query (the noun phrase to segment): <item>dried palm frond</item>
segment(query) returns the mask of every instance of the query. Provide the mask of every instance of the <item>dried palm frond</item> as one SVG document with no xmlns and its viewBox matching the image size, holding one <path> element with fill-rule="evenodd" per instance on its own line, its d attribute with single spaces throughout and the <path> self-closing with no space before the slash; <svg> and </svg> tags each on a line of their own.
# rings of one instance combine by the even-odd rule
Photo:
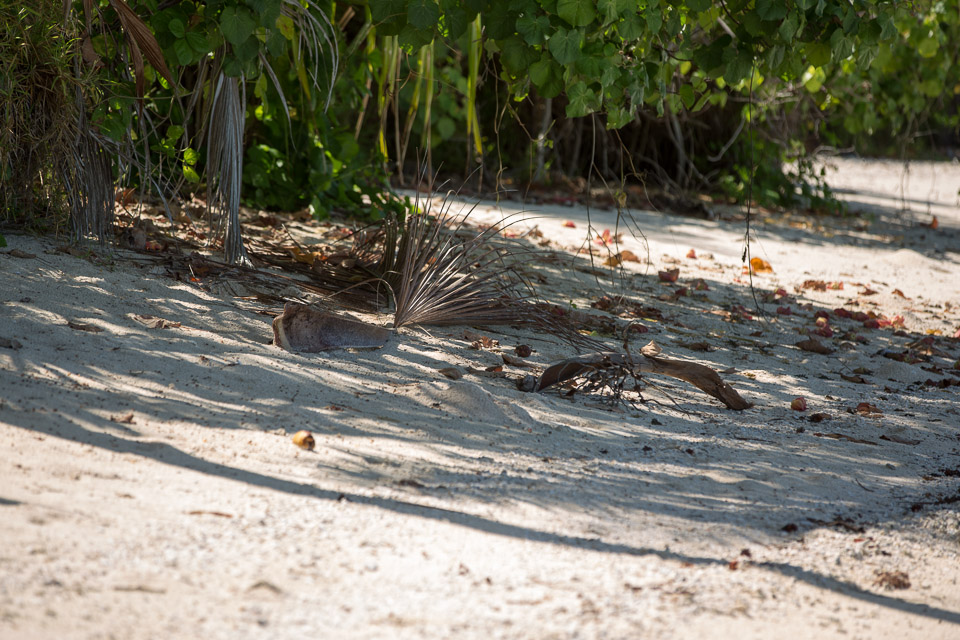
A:
<svg viewBox="0 0 960 640">
<path fill-rule="evenodd" d="M 450 213 L 450 199 L 444 200 L 437 218 L 431 216 L 432 200 L 421 201 L 418 196 L 416 211 L 407 214 L 402 226 L 394 217 L 387 220 L 385 227 L 385 246 L 380 270 L 394 294 L 394 326 L 398 328 L 410 324 L 502 324 L 523 322 L 534 307 L 516 290 L 519 280 L 498 249 L 488 244 L 498 234 L 499 226 L 493 226 L 476 233 L 468 233 L 465 239 L 458 238 L 464 228 L 465 217 L 457 222 Z"/>
<path fill-rule="evenodd" d="M 78 89 L 77 98 L 79 105 L 76 137 L 69 154 L 60 159 L 57 164 L 58 173 L 65 188 L 66 199 L 69 206 L 74 236 L 77 240 L 93 233 L 102 242 L 112 227 L 114 215 L 114 190 L 113 159 L 116 154 L 116 144 L 97 134 L 87 120 L 82 98 Z"/>
<path fill-rule="evenodd" d="M 243 243 L 239 215 L 239 210 L 242 181 L 244 117 L 246 98 L 244 78 L 228 78 L 220 68 L 215 74 L 213 97 L 205 120 L 207 129 L 207 191 L 208 211 L 212 219 L 216 219 L 224 235 L 224 252 L 227 263 L 248 265 L 252 264 Z M 281 12 L 293 21 L 297 32 L 294 55 L 296 69 L 305 95 L 310 99 L 310 87 L 319 88 L 326 84 L 324 108 L 328 107 L 333 94 L 333 81 L 339 65 L 338 49 L 333 27 L 323 10 L 311 0 L 282 0 Z M 258 54 L 258 59 L 278 93 L 282 108 L 289 123 L 291 114 L 280 82 L 262 51 Z M 321 77 L 321 64 L 322 60 L 328 60 L 329 77 L 325 82 Z"/>
<path fill-rule="evenodd" d="M 161 48 L 149 28 L 137 14 L 122 0 L 109 0 L 110 5 L 114 8 L 118 15 L 129 45 L 132 60 L 135 70 L 135 84 L 137 96 L 143 99 L 144 91 L 144 70 L 143 57 L 145 56 L 155 70 L 163 76 L 171 86 L 175 88 L 176 84 L 165 62 Z M 84 2 L 84 8 L 88 26 L 90 22 L 91 2 Z"/>
<path fill-rule="evenodd" d="M 220 70 L 216 77 L 208 127 L 207 148 L 207 201 L 209 215 L 217 218 L 224 236 L 224 251 L 227 262 L 231 264 L 251 264 L 242 240 L 239 216 L 240 197 L 242 182 L 244 113 L 245 95 L 241 78 L 228 77 Z"/>
<path fill-rule="evenodd" d="M 301 76 L 301 82 L 309 97 L 309 84 L 318 89 L 326 84 L 327 88 L 323 107 L 328 108 L 333 95 L 333 81 L 339 66 L 339 53 L 334 28 L 325 12 L 312 0 L 283 0 L 282 13 L 293 20 L 298 35 L 295 44 L 298 58 L 302 61 L 307 58 L 312 64 L 308 65 L 304 64 L 304 70 L 309 76 L 310 83 L 306 83 Z M 329 77 L 325 83 L 320 75 L 321 66 L 329 68 Z M 323 60 L 327 61 L 326 65 L 320 65 Z"/>
</svg>

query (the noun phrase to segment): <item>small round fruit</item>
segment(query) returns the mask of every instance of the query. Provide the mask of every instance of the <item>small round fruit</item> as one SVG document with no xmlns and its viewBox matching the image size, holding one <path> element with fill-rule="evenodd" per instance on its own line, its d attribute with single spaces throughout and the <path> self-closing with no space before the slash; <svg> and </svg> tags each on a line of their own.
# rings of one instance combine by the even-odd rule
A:
<svg viewBox="0 0 960 640">
<path fill-rule="evenodd" d="M 315 446 L 315 441 L 311 433 L 305 430 L 301 430 L 293 435 L 292 440 L 295 445 L 301 448 L 312 451 Z"/>
</svg>

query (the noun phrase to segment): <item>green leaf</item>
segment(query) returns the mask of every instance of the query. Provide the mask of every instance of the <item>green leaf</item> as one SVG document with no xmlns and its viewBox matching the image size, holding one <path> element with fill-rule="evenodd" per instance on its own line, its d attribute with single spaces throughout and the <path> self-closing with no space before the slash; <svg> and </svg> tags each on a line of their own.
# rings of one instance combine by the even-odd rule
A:
<svg viewBox="0 0 960 640">
<path fill-rule="evenodd" d="M 172 142 L 179 140 L 182 136 L 184 132 L 184 128 L 179 125 L 170 125 L 167 129 L 165 135 L 165 140 Z"/>
<path fill-rule="evenodd" d="M 177 38 L 183 38 L 185 34 L 185 27 L 183 21 L 177 18 L 175 18 L 170 20 L 167 24 L 167 28 L 170 33 Z"/>
<path fill-rule="evenodd" d="M 554 61 L 547 58 L 531 64 L 529 70 L 529 76 L 541 96 L 545 98 L 551 98 L 560 94 L 563 89 L 562 70 L 560 66 Z"/>
<path fill-rule="evenodd" d="M 398 19 L 402 19 L 407 13 L 407 3 L 403 0 L 377 0 L 368 4 L 371 12 L 371 17 L 375 25 L 379 27 L 383 23 L 397 23 Z M 386 34 L 390 36 L 396 34 Z"/>
<path fill-rule="evenodd" d="M 877 18 L 877 20 L 881 27 L 880 40 L 887 40 L 899 36 L 899 31 L 891 15 L 884 13 L 880 13 Z"/>
<path fill-rule="evenodd" d="M 809 76 L 804 82 L 805 88 L 811 93 L 815 93 L 821 89 L 826 79 L 826 75 L 822 68 L 818 67 L 811 72 L 808 70 L 804 77 Z"/>
<path fill-rule="evenodd" d="M 862 25 L 859 31 L 859 35 L 861 42 L 870 45 L 876 44 L 881 39 L 882 30 L 878 20 L 871 20 Z"/>
<path fill-rule="evenodd" d="M 550 27 L 549 18 L 545 16 L 534 16 L 525 14 L 518 19 L 516 25 L 517 31 L 529 45 L 534 46 L 542 44 Z"/>
<path fill-rule="evenodd" d="M 508 38 L 516 32 L 517 14 L 510 9 L 506 4 L 494 3 L 490 10 L 483 15 L 484 22 L 487 36 L 495 40 L 500 40 Z"/>
<path fill-rule="evenodd" d="M 446 37 L 453 40 L 457 39 L 465 33 L 470 21 L 467 11 L 458 5 L 456 0 L 444 0 L 441 4 L 441 25 L 445 32 Z"/>
<path fill-rule="evenodd" d="M 220 17 L 220 28 L 225 38 L 230 44 L 239 45 L 245 42 L 253 33 L 257 25 L 250 11 L 245 8 L 239 7 L 227 7 L 223 11 Z"/>
<path fill-rule="evenodd" d="M 185 39 L 179 39 L 173 42 L 173 49 L 176 55 L 177 61 L 180 65 L 186 66 L 193 62 L 196 54 Z"/>
<path fill-rule="evenodd" d="M 568 101 L 566 112 L 567 117 L 581 117 L 597 111 L 600 106 L 600 101 L 596 93 L 583 82 L 578 82 L 572 86 L 567 90 Z"/>
<path fill-rule="evenodd" d="M 847 58 L 852 55 L 855 46 L 853 38 L 844 35 L 842 29 L 836 29 L 831 38 L 831 44 L 832 58 L 835 62 L 839 62 Z"/>
<path fill-rule="evenodd" d="M 619 18 L 620 14 L 620 9 L 618 5 L 618 0 L 598 0 L 597 5 L 598 10 L 602 15 L 604 24 L 609 23 Z"/>
<path fill-rule="evenodd" d="M 689 110 L 693 105 L 695 101 L 695 93 L 692 86 L 688 84 L 684 84 L 679 89 L 679 95 L 685 107 Z"/>
<path fill-rule="evenodd" d="M 785 47 L 782 45 L 776 45 L 770 49 L 767 55 L 766 61 L 769 68 L 777 71 L 785 58 Z"/>
<path fill-rule="evenodd" d="M 500 43 L 501 53 L 500 59 L 505 69 L 513 76 L 523 76 L 527 74 L 529 66 L 540 57 L 539 55 L 524 42 L 522 38 L 518 36 L 514 36 Z"/>
<path fill-rule="evenodd" d="M 205 36 L 201 33 L 194 31 L 186 32 L 185 39 L 186 41 L 194 52 L 201 56 L 207 54 L 213 49 L 209 44 Z"/>
<path fill-rule="evenodd" d="M 241 63 L 246 63 L 256 60 L 260 47 L 260 40 L 254 35 L 252 35 L 238 45 L 233 45 L 233 53 Z"/>
<path fill-rule="evenodd" d="M 734 85 L 746 78 L 751 74 L 753 67 L 753 60 L 752 53 L 746 49 L 738 52 L 734 58 L 728 63 L 723 75 L 725 81 L 730 85 Z"/>
<path fill-rule="evenodd" d="M 277 18 L 276 24 L 277 28 L 283 35 L 286 39 L 292 42 L 296 35 L 295 24 L 290 16 L 282 15 Z"/>
<path fill-rule="evenodd" d="M 182 167 L 182 172 L 187 181 L 195 184 L 200 182 L 200 178 L 199 176 L 193 167 L 184 164 Z"/>
<path fill-rule="evenodd" d="M 799 18 L 796 13 L 792 13 L 786 17 L 780 25 L 778 31 L 781 38 L 787 43 L 792 41 L 799 27 Z"/>
<path fill-rule="evenodd" d="M 831 49 L 828 44 L 818 43 L 808 43 L 804 45 L 804 51 L 808 63 L 813 66 L 818 67 L 825 65 L 830 61 L 831 55 Z"/>
<path fill-rule="evenodd" d="M 440 9 L 437 3 L 433 0 L 409 0 L 407 11 L 407 17 L 410 24 L 419 29 L 431 29 L 438 24 L 440 16 Z"/>
<path fill-rule="evenodd" d="M 693 61 L 700 69 L 708 73 L 711 73 L 720 68 L 724 63 L 724 53 L 728 48 L 732 41 L 731 36 L 725 34 L 713 42 L 708 46 L 695 48 L 693 52 Z"/>
<path fill-rule="evenodd" d="M 195 150 L 191 148 L 186 148 L 183 153 L 183 163 L 190 166 L 194 166 L 197 162 L 199 158 L 199 153 Z"/>
<path fill-rule="evenodd" d="M 926 58 L 930 58 L 935 56 L 939 48 L 939 42 L 936 37 L 930 36 L 921 41 L 917 49 L 920 56 Z"/>
<path fill-rule="evenodd" d="M 920 84 L 920 91 L 929 98 L 935 98 L 943 94 L 944 90 L 944 86 L 938 78 L 930 78 Z"/>
<path fill-rule="evenodd" d="M 265 98 L 267 90 L 267 74 L 261 74 L 254 85 L 254 96 L 264 102 L 266 102 Z M 261 105 L 256 108 L 254 112 L 257 119 L 262 121 L 264 118 L 265 109 L 264 105 Z"/>
<path fill-rule="evenodd" d="M 435 126 L 438 136 L 441 141 L 451 139 L 457 130 L 457 124 L 450 118 L 445 116 L 438 119 Z"/>
<path fill-rule="evenodd" d="M 711 8 L 712 4 L 711 0 L 688 0 L 686 4 L 691 11 L 702 12 L 708 11 Z"/>
<path fill-rule="evenodd" d="M 269 30 L 266 42 L 266 47 L 269 54 L 275 57 L 279 57 L 283 56 L 287 49 L 288 41 L 282 32 L 278 29 Z"/>
<path fill-rule="evenodd" d="M 411 53 L 432 42 L 434 38 L 434 31 L 432 28 L 428 29 L 421 29 L 417 28 L 411 24 L 407 24 L 401 30 L 398 37 L 399 43 L 407 53 Z"/>
<path fill-rule="evenodd" d="M 644 14 L 648 27 L 652 33 L 658 33 L 662 25 L 663 20 L 659 5 L 655 5 L 653 6 L 648 6 Z"/>
<path fill-rule="evenodd" d="M 617 30 L 623 40 L 630 41 L 637 40 L 644 34 L 646 27 L 644 23 L 641 19 L 638 14 L 635 13 L 626 15 L 621 23 L 617 25 Z"/>
<path fill-rule="evenodd" d="M 260 24 L 268 27 L 275 24 L 277 19 L 281 14 L 282 0 L 260 0 L 264 5 L 262 10 L 258 12 Z"/>
<path fill-rule="evenodd" d="M 695 104 L 692 108 L 691 111 L 695 113 L 703 109 L 708 102 L 711 96 L 711 93 L 704 93 Z"/>
<path fill-rule="evenodd" d="M 609 130 L 621 128 L 633 121 L 634 117 L 633 113 L 628 109 L 616 106 L 607 108 L 607 117 L 606 128 Z"/>
<path fill-rule="evenodd" d="M 817 0 L 797 0 L 797 5 L 801 10 L 806 11 L 812 8 L 816 4 Z"/>
<path fill-rule="evenodd" d="M 548 42 L 548 48 L 550 52 L 559 63 L 564 65 L 574 63 L 580 56 L 581 47 L 582 41 L 582 35 L 580 31 L 575 29 L 567 30 L 559 26 L 554 34 L 553 34 Z"/>
<path fill-rule="evenodd" d="M 787 10 L 786 4 L 781 0 L 757 0 L 756 5 L 756 10 L 761 19 L 765 21 L 770 21 L 779 20 L 785 17 Z"/>
<path fill-rule="evenodd" d="M 5 247 L 7 246 L 7 242 L 5 238 L 1 233 L 0 236 L 0 248 Z"/>
<path fill-rule="evenodd" d="M 593 0 L 558 0 L 557 7 L 557 13 L 561 18 L 574 27 L 579 27 L 586 26 L 593 22 L 596 16 Z"/>
<path fill-rule="evenodd" d="M 675 10 L 671 12 L 666 24 L 666 36 L 671 40 L 675 38 L 681 29 L 681 20 L 679 11 Z"/>
<path fill-rule="evenodd" d="M 768 25 L 764 25 L 764 22 L 756 11 L 749 11 L 741 16 L 741 28 L 736 29 L 739 36 L 743 29 L 751 36 L 758 37 L 765 35 L 768 29 Z"/>
<path fill-rule="evenodd" d="M 621 69 L 611 65 L 603 70 L 600 79 L 601 86 L 605 89 L 613 85 L 621 77 Z"/>
</svg>

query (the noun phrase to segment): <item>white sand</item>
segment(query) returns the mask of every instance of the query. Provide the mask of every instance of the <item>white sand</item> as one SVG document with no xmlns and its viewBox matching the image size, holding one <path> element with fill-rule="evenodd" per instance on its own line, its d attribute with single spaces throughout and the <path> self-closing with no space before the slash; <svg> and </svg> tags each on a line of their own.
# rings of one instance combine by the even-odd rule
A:
<svg viewBox="0 0 960 640">
<path fill-rule="evenodd" d="M 913 164 L 901 198 L 900 165 L 844 160 L 830 175 L 843 197 L 873 207 L 873 221 L 758 216 L 753 254 L 770 262 L 775 274 L 755 276 L 758 293 L 786 288 L 794 315 L 731 323 L 715 313 L 736 303 L 754 309 L 740 260 L 744 224 L 633 212 L 647 245 L 625 233 L 622 244 L 653 264 L 628 263 L 622 278 L 594 277 L 585 261 L 564 250 L 559 263 L 531 263 L 543 297 L 583 308 L 602 293 L 623 294 L 666 315 L 633 341 L 635 349 L 652 337 L 667 355 L 711 364 L 756 407 L 736 413 L 682 382 L 652 377 L 646 397 L 662 403 L 612 409 L 595 397 L 521 393 L 513 383 L 525 370 L 506 366 L 510 379 L 469 374 L 453 382 L 437 372 L 447 366 L 483 368 L 501 362 L 500 352 L 471 350 L 458 327 L 403 332 L 381 350 L 296 355 L 271 346 L 270 319 L 259 305 L 172 280 L 122 257 L 107 265 L 55 252 L 56 240 L 7 234 L 9 246 L 36 258 L 0 254 L 0 341 L 0 368 L 0 638 L 45 638 L 894 638 L 960 638 L 960 502 L 951 502 L 960 488 L 960 388 L 930 389 L 922 381 L 959 378 L 920 367 L 948 367 L 960 357 L 959 341 L 938 337 L 935 346 L 948 356 L 913 365 L 878 356 L 934 330 L 951 337 L 960 327 L 960 167 L 946 164 Z M 832 341 L 833 355 L 806 353 L 793 346 L 814 323 L 814 310 L 841 307 L 903 318 L 910 337 L 895 336 L 890 328 L 859 331 L 870 344 Z M 573 249 L 584 242 L 588 212 L 580 208 L 540 206 L 527 209 L 553 249 Z M 531 361 L 541 366 L 575 353 L 555 338 L 509 328 L 484 328 L 506 354 L 522 342 L 535 348 Z M 710 285 L 705 298 L 657 299 L 696 278 Z M 143 313 L 182 323 L 181 328 L 149 329 L 132 318 Z M 316 451 L 299 451 L 289 437 L 300 428 L 314 432 Z M 882 572 L 908 574 L 910 588 L 888 589 L 877 582 Z M 794 291 L 807 279 L 844 282 L 844 290 Z M 589 211 L 595 230 L 617 228 L 614 212 Z M 658 269 L 680 268 L 677 285 L 658 283 Z M 861 401 L 876 405 L 882 415 L 849 414 Z M 705 341 L 717 350 L 697 353 L 677 344 Z M 477 218 L 496 219 L 502 212 L 484 204 Z M 69 328 L 68 321 L 101 327 L 99 334 Z M 867 385 L 843 380 L 862 366 Z M 810 405 L 804 414 L 789 409 L 797 395 Z M 818 411 L 831 418 L 815 424 L 805 418 Z M 855 327 L 852 320 L 830 320 L 836 328 Z M 923 228 L 936 214 L 940 228 Z"/>
</svg>

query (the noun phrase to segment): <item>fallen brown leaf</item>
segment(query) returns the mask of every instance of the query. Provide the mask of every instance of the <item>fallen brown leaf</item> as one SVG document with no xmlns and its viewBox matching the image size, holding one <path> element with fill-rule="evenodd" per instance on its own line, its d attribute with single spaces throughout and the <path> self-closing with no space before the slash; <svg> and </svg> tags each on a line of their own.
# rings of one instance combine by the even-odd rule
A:
<svg viewBox="0 0 960 640">
<path fill-rule="evenodd" d="M 849 382 L 860 384 L 871 384 L 865 379 L 859 375 L 849 376 L 844 374 L 840 374 L 841 378 Z"/>
<path fill-rule="evenodd" d="M 873 585 L 882 587 L 888 590 L 900 590 L 910 588 L 911 584 L 908 574 L 902 571 L 878 571 Z"/>
<path fill-rule="evenodd" d="M 463 333 L 464 339 L 471 341 L 471 348 L 479 350 L 482 349 L 489 349 L 499 346 L 499 341 L 478 333 L 466 329 Z"/>
<path fill-rule="evenodd" d="M 883 414 L 882 410 L 878 409 L 875 405 L 865 402 L 860 402 L 856 408 L 856 412 L 865 415 L 881 415 Z"/>
<path fill-rule="evenodd" d="M 438 370 L 441 374 L 448 378 L 453 380 L 457 380 L 463 377 L 463 372 L 460 368 L 456 367 L 446 367 Z"/>
<path fill-rule="evenodd" d="M 816 339 L 811 337 L 806 340 L 800 341 L 794 345 L 805 351 L 827 355 L 833 353 L 833 349 Z"/>
</svg>

